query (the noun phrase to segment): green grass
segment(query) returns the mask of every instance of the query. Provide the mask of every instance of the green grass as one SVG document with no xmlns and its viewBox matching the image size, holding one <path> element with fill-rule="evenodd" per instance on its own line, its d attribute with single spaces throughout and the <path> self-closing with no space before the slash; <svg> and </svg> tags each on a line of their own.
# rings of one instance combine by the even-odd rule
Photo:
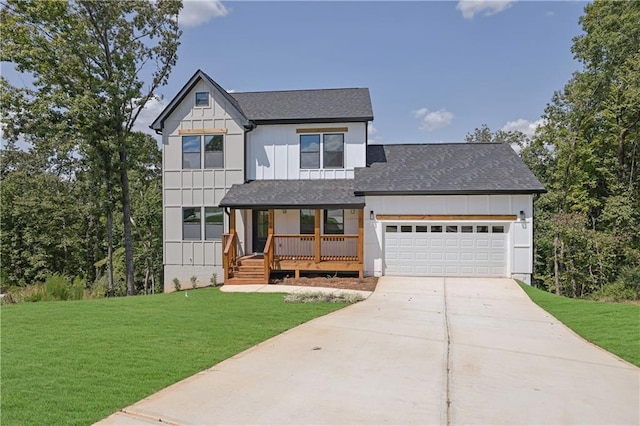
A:
<svg viewBox="0 0 640 426">
<path fill-rule="evenodd" d="M 82 301 L 26 303 L 1 307 L 1 412 L 0 421 L 1 425 L 90 424 L 167 386 L 211 366 L 264 340 L 311 319 L 341 308 L 345 304 L 287 304 L 281 294 L 225 294 L 214 288 L 194 291 L 158 295 Z"/>
<path fill-rule="evenodd" d="M 640 306 L 628 304 L 614 303 L 607 303 L 562 297 L 529 286 L 521 283 L 520 285 L 533 301 L 585 339 L 618 356 L 640 367 Z"/>
</svg>

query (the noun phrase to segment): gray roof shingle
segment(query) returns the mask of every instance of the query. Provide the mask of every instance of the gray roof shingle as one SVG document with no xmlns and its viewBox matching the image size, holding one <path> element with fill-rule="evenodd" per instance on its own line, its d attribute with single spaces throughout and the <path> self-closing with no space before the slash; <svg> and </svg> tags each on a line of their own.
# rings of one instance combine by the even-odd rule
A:
<svg viewBox="0 0 640 426">
<path fill-rule="evenodd" d="M 267 121 L 290 122 L 297 122 L 310 121 L 317 122 L 341 120 L 346 121 L 367 121 L 374 120 L 369 91 L 367 88 L 343 88 L 341 89 L 330 89 L 252 92 L 230 93 L 238 102 L 242 110 L 250 120 L 258 123 Z"/>
<path fill-rule="evenodd" d="M 220 207 L 244 208 L 325 208 L 329 207 L 340 208 L 360 208 L 364 206 L 364 197 L 354 196 L 354 179 L 342 179 L 340 180 L 262 180 L 254 181 L 240 185 L 233 185 L 220 202 Z"/>
<path fill-rule="evenodd" d="M 441 144 L 369 145 L 367 152 L 367 163 L 369 167 L 356 169 L 355 176 L 355 194 L 479 194 L 502 193 L 538 193 L 545 192 L 545 188 L 522 161 L 508 144 L 484 144 L 450 143 Z"/>
</svg>

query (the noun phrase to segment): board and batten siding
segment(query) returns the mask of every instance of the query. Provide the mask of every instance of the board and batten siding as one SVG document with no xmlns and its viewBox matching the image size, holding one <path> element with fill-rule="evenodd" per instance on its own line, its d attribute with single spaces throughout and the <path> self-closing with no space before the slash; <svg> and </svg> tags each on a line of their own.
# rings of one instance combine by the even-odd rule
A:
<svg viewBox="0 0 640 426">
<path fill-rule="evenodd" d="M 173 279 L 178 277 L 184 289 L 190 287 L 190 277 L 196 276 L 200 285 L 208 285 L 212 274 L 216 272 L 219 283 L 223 280 L 222 257 L 222 241 L 182 241 L 182 207 L 217 207 L 231 185 L 244 183 L 244 129 L 241 124 L 243 119 L 233 105 L 229 104 L 224 96 L 213 87 L 204 81 L 200 81 L 165 121 L 162 140 L 163 148 L 163 259 L 165 267 L 165 291 L 173 291 Z M 224 140 L 224 168 L 216 169 L 182 169 L 182 136 L 178 131 L 185 130 L 197 131 L 201 129 L 226 129 Z M 210 92 L 209 107 L 195 107 L 195 92 Z M 238 236 L 240 241 L 244 242 L 243 223 L 243 216 L 238 213 L 237 220 Z M 224 230 L 228 229 L 228 217 L 224 215 Z"/>
<path fill-rule="evenodd" d="M 260 125 L 247 134 L 247 180 L 302 179 L 354 179 L 354 168 L 366 166 L 366 123 L 347 123 L 284 124 Z M 300 133 L 297 133 L 297 129 L 332 128 L 345 128 L 349 129 L 344 134 L 344 168 L 300 169 Z M 328 133 L 342 133 L 329 131 Z"/>
<path fill-rule="evenodd" d="M 520 211 L 524 211 L 526 217 L 524 221 L 506 221 L 510 224 L 507 242 L 507 276 L 521 279 L 526 282 L 530 282 L 533 262 L 533 196 L 529 194 L 515 195 L 467 195 L 419 196 L 365 196 L 365 215 L 364 255 L 365 259 L 364 270 L 366 276 L 375 275 L 375 259 L 384 259 L 384 226 L 385 222 L 370 218 L 370 212 L 373 211 L 374 216 L 381 215 L 513 215 L 518 216 Z"/>
</svg>

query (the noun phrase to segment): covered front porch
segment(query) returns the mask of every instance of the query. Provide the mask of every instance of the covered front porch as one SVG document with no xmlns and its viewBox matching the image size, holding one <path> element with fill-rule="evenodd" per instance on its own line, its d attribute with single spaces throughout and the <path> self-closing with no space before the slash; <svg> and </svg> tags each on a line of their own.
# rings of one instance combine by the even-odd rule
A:
<svg viewBox="0 0 640 426">
<path fill-rule="evenodd" d="M 268 283 L 272 271 L 289 271 L 296 277 L 305 272 L 351 272 L 363 276 L 364 240 L 364 216 L 362 199 L 354 196 L 345 186 L 350 186 L 351 181 L 256 181 L 232 187 L 221 203 L 221 207 L 227 207 L 229 215 L 229 232 L 223 235 L 223 255 L 224 283 L 247 284 Z M 281 199 L 274 199 L 274 194 L 280 194 L 278 190 L 287 192 Z M 237 227 L 238 217 L 242 218 L 241 233 Z M 263 191 L 256 198 L 255 185 Z M 238 234 L 245 235 L 244 241 L 239 241 Z M 254 202 L 247 206 L 248 198 Z M 322 197 L 330 192 L 331 196 Z"/>
</svg>

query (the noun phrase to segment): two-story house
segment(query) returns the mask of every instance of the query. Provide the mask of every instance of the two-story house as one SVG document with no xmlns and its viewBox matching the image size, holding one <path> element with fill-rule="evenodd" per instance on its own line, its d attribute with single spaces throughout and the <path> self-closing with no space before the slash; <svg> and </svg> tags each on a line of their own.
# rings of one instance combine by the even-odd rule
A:
<svg viewBox="0 0 640 426">
<path fill-rule="evenodd" d="M 482 276 L 517 277 L 529 283 L 532 270 L 533 242 L 533 195 L 545 190 L 508 144 L 449 144 L 367 145 L 367 124 L 374 118 L 368 89 L 361 88 L 229 93 L 203 72 L 197 71 L 150 127 L 162 134 L 165 291 L 171 291 L 174 277 L 185 283 L 194 275 L 200 285 L 207 285 L 213 273 L 224 283 L 267 283 L 272 271 L 311 272 L 350 272 L 362 275 Z"/>
</svg>

